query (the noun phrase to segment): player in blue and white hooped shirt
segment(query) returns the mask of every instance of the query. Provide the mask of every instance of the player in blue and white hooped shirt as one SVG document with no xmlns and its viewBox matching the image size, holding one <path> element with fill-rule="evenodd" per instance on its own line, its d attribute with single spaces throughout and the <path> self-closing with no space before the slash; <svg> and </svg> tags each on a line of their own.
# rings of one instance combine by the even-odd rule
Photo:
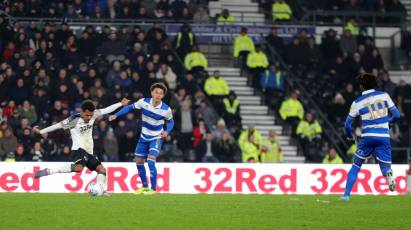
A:
<svg viewBox="0 0 411 230">
<path fill-rule="evenodd" d="M 139 175 L 143 184 L 143 187 L 136 191 L 135 194 L 154 194 L 156 190 L 157 172 L 155 164 L 163 142 L 163 138 L 166 138 L 173 129 L 174 123 L 170 107 L 161 101 L 167 93 L 167 87 L 162 83 L 155 83 L 150 88 L 152 98 L 144 98 L 131 105 L 126 106 L 115 114 L 109 117 L 109 121 L 113 121 L 118 117 L 126 114 L 134 110 L 142 110 L 142 126 L 141 135 L 136 148 L 135 153 L 136 158 L 135 158 Z M 148 188 L 146 173 L 144 164 L 146 159 L 150 170 L 150 175 L 151 189 Z M 166 130 L 164 130 L 165 121 L 167 121 Z"/>
<path fill-rule="evenodd" d="M 389 124 L 400 118 L 400 113 L 387 93 L 374 90 L 378 85 L 378 81 L 376 76 L 369 74 L 361 74 L 358 78 L 362 95 L 353 102 L 345 123 L 345 131 L 348 139 L 352 139 L 353 137 L 351 128 L 352 122 L 355 117 L 360 116 L 362 125 L 362 133 L 358 145 L 357 150 L 354 155 L 354 162 L 348 174 L 346 186 L 342 200 L 349 200 L 350 194 L 353 186 L 356 180 L 362 164 L 365 160 L 373 155 L 379 163 L 383 176 L 387 178 L 390 191 L 395 191 L 396 185 L 391 166 L 391 149 Z M 388 110 L 392 114 L 389 116 Z"/>
</svg>

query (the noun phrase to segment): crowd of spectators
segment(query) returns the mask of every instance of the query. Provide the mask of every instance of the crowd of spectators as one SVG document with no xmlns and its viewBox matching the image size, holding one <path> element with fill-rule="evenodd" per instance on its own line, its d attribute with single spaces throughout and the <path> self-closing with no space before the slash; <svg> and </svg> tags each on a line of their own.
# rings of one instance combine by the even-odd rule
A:
<svg viewBox="0 0 411 230">
<path fill-rule="evenodd" d="M 352 26 L 344 26 L 342 35 L 332 29 L 325 31 L 320 44 L 317 44 L 315 38 L 303 30 L 294 36 L 291 42 L 287 44 L 277 34 L 277 30 L 273 29 L 271 34 L 265 40 L 280 54 L 291 69 L 298 76 L 298 80 L 307 90 L 310 95 L 328 116 L 328 120 L 332 122 L 342 135 L 344 133 L 342 129 L 346 115 L 349 110 L 352 101 L 360 94 L 355 77 L 364 72 L 371 73 L 379 77 L 381 83 L 378 90 L 387 92 L 398 106 L 403 118 L 392 127 L 392 141 L 394 147 L 410 147 L 411 119 L 411 86 L 403 80 L 396 84 L 390 80 L 389 72 L 385 69 L 385 64 L 378 48 L 373 38 L 367 34 L 366 30 L 359 27 L 352 20 Z M 303 146 L 306 158 L 317 159 L 313 162 L 320 162 L 323 155 L 314 156 Z M 393 157 L 395 162 L 405 162 L 406 154 L 398 155 L 394 152 Z M 317 141 L 313 141 L 312 149 L 317 149 L 317 154 L 320 146 L 316 145 Z M 360 129 L 357 122 L 356 134 L 360 135 Z M 309 118 L 315 122 L 315 111 L 308 111 L 314 113 L 314 119 Z M 347 153 L 339 153 L 343 157 Z M 301 140 L 301 134 L 296 137 Z M 298 120 L 303 121 L 301 115 Z M 298 122 L 294 122 L 294 128 Z"/>
<path fill-rule="evenodd" d="M 295 20 L 300 20 L 308 10 L 317 12 L 316 19 L 317 22 L 340 22 L 346 18 L 342 15 L 345 11 L 351 13 L 360 11 L 381 14 L 381 16 L 377 17 L 377 22 L 382 23 L 397 23 L 401 22 L 401 18 L 404 20 L 408 12 L 400 0 L 258 0 L 259 4 L 262 9 L 271 9 L 266 11 L 267 18 L 276 22 L 287 22 Z M 372 22 L 372 18 L 361 14 L 358 18 L 363 23 Z M 340 15 L 336 16 L 332 14 L 324 15 L 323 11 L 331 11 L 340 14 Z M 384 15 L 388 13 L 396 14 L 399 16 Z M 310 19 L 308 16 L 306 19 Z"/>
<path fill-rule="evenodd" d="M 118 0 L 56 0 L 44 0 L 40 1 L 36 0 L 5 0 L 0 3 L 0 9 L 10 15 L 17 17 L 30 17 L 53 18 L 80 19 L 131 19 L 144 20 L 157 19 L 174 21 L 185 20 L 207 20 L 208 16 L 203 6 L 207 4 L 207 0 Z"/>
<path fill-rule="evenodd" d="M 325 31 L 320 44 L 317 44 L 315 37 L 303 29 L 290 40 L 289 44 L 277 34 L 277 29 L 273 28 L 271 34 L 265 37 L 265 41 L 279 54 L 291 70 L 298 77 L 298 81 L 307 89 L 310 97 L 314 99 L 331 122 L 337 129 L 343 138 L 344 133 L 342 129 L 344 121 L 352 101 L 360 94 L 356 78 L 361 73 L 371 73 L 378 77 L 381 83 L 378 90 L 387 92 L 398 106 L 403 115 L 401 120 L 391 127 L 393 147 L 410 147 L 411 119 L 411 87 L 402 79 L 397 85 L 390 80 L 389 72 L 385 68 L 384 61 L 374 40 L 365 29 L 360 27 L 353 18 L 343 27 L 343 31 L 340 35 L 333 28 Z M 244 27 L 234 41 L 234 56 L 238 61 L 239 66 L 249 74 L 253 87 L 265 95 L 266 102 L 274 111 L 278 111 L 278 116 L 285 128 L 285 133 L 290 135 L 297 142 L 305 157 L 307 162 L 322 162 L 326 152 L 332 151 L 328 148 L 329 142 L 328 137 L 322 135 L 322 127 L 316 116 L 316 112 L 302 106 L 304 98 L 300 98 L 297 92 L 287 87 L 285 80 L 287 73 L 274 63 L 268 63 L 267 60 L 270 55 L 270 50 L 261 51 L 260 45 L 255 45 L 248 35 Z M 337 153 L 349 162 L 357 144 L 353 144 L 347 151 Z M 393 156 L 394 162 L 402 162 L 406 161 L 406 155 L 395 152 Z M 361 131 L 358 122 L 356 128 L 356 136 L 360 135 Z"/>
<path fill-rule="evenodd" d="M 98 108 L 105 107 L 126 97 L 133 101 L 150 96 L 149 87 L 153 82 L 163 82 L 170 88 L 165 100 L 173 109 L 176 125 L 172 134 L 164 143 L 164 147 L 160 157 L 160 161 L 217 161 L 230 162 L 241 161 L 240 151 L 234 137 L 225 121 L 238 116 L 238 111 L 230 110 L 234 113 L 226 113 L 224 108 L 218 113 L 210 106 L 204 89 L 213 88 L 213 81 L 208 80 L 206 68 L 197 72 L 190 71 L 184 72 L 178 57 L 184 58 L 195 51 L 195 37 L 190 42 L 190 35 L 183 33 L 180 38 L 170 39 L 158 22 L 147 30 L 137 26 L 122 26 L 115 29 L 106 25 L 99 31 L 92 26 L 86 26 L 83 31 L 73 31 L 67 23 L 56 25 L 47 23 L 43 24 L 31 22 L 26 25 L 17 21 L 10 27 L 6 18 L 0 17 L 0 23 L 0 105 L 0 159 L 8 161 L 71 161 L 69 134 L 63 130 L 56 131 L 42 137 L 34 135 L 31 129 L 36 125 L 43 127 L 60 121 L 79 109 L 82 100 L 92 99 Z M 139 136 L 141 121 L 139 113 L 130 113 L 125 118 L 110 124 L 105 118 L 97 121 L 93 131 L 95 152 L 103 161 L 130 161 L 133 157 L 135 146 Z M 191 44 L 193 49 L 177 53 L 178 45 Z M 228 99 L 227 104 L 232 104 L 235 98 Z M 195 58 L 191 58 L 187 63 L 195 63 Z"/>
</svg>

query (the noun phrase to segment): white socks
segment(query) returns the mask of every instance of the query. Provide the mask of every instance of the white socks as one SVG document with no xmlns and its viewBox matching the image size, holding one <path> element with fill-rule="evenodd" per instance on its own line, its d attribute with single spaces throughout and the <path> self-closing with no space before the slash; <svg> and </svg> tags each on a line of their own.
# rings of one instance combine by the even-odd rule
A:
<svg viewBox="0 0 411 230">
<path fill-rule="evenodd" d="M 407 192 L 411 193 L 411 174 L 407 174 Z"/>
<path fill-rule="evenodd" d="M 50 169 L 49 168 L 49 173 L 50 175 L 58 173 L 68 173 L 72 172 L 72 166 L 71 164 L 67 164 L 56 168 Z"/>
<path fill-rule="evenodd" d="M 97 176 L 97 183 L 99 184 L 103 184 L 105 187 L 106 181 L 106 175 L 102 174 L 99 173 Z"/>
</svg>

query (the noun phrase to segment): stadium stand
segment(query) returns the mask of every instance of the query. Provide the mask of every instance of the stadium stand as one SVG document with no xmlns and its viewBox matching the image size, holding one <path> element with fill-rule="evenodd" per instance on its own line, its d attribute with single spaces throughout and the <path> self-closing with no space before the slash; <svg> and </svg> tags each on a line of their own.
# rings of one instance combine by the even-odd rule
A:
<svg viewBox="0 0 411 230">
<path fill-rule="evenodd" d="M 82 99 L 93 99 L 101 108 L 126 96 L 133 100 L 149 95 L 149 85 L 157 81 L 165 82 L 171 90 L 166 100 L 174 109 L 177 130 L 165 142 L 159 161 L 252 162 L 323 162 L 327 154 L 333 156 L 335 151 L 346 162 L 356 147 L 345 141 L 342 134 L 343 120 L 351 102 L 358 94 L 358 89 L 353 85 L 355 76 L 360 72 L 373 72 L 381 78 L 382 88 L 392 96 L 405 116 L 393 129 L 393 142 L 398 151 L 394 153 L 394 162 L 405 162 L 410 145 L 411 93 L 409 71 L 395 70 L 398 62 L 388 63 L 386 41 L 378 40 L 379 25 L 395 24 L 393 35 L 401 29 L 403 46 L 409 51 L 405 29 L 399 26 L 405 16 L 405 9 L 409 9 L 409 1 L 402 1 L 405 7 L 394 1 L 385 1 L 384 6 L 370 6 L 368 1 L 346 1 L 342 5 L 335 1 L 287 1 L 293 14 L 290 20 L 276 20 L 281 26 L 261 32 L 250 32 L 257 48 L 260 44 L 270 63 L 262 63 L 262 55 L 255 55 L 254 46 L 249 51 L 253 54 L 248 63 L 246 58 L 239 62 L 232 56 L 236 48 L 231 46 L 242 26 L 252 25 L 263 26 L 272 25 L 273 1 L 229 0 L 211 1 L 126 1 L 3 1 L 0 6 L 2 13 L 0 19 L 0 104 L 0 159 L 38 161 L 70 161 L 69 141 L 63 131 L 49 134 L 47 138 L 40 140 L 31 134 L 31 126 L 38 124 L 44 126 L 60 120 L 77 110 Z M 112 125 L 101 119 L 94 130 L 95 151 L 104 161 L 131 161 L 140 123 L 138 115 L 130 114 L 125 118 Z M 302 114 L 311 113 L 322 132 L 310 133 L 302 116 L 296 115 L 293 122 L 280 112 L 282 104 L 295 110 L 293 102 L 285 103 L 294 92 L 305 109 Z M 192 21 L 203 24 L 213 22 L 231 29 L 214 41 L 196 24 L 189 25 Z M 393 16 L 376 20 L 380 14 L 372 14 L 359 18 L 356 13 L 375 9 L 394 12 Z M 311 11 L 320 10 L 331 11 L 345 10 L 340 14 L 320 17 Z M 300 26 L 285 35 L 283 30 L 290 22 Z M 306 24 L 310 23 L 329 24 L 334 26 L 317 26 L 314 33 Z M 407 68 L 409 61 L 398 56 L 404 64 L 396 69 Z M 216 28 L 215 24 L 205 24 L 202 28 Z M 390 35 L 392 44 L 396 37 Z M 227 20 L 227 13 L 234 17 Z M 313 141 L 312 134 L 319 140 Z M 310 141 L 302 142 L 307 136 Z M 220 19 L 223 12 L 225 19 Z M 302 127 L 297 131 L 300 122 Z"/>
</svg>

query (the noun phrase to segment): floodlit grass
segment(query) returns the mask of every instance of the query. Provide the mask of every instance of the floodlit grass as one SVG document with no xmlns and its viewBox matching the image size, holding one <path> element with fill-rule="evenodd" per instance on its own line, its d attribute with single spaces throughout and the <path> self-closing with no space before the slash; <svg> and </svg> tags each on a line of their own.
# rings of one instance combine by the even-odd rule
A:
<svg viewBox="0 0 411 230">
<path fill-rule="evenodd" d="M 137 196 L 129 194 L 114 194 L 110 197 L 91 197 L 86 194 L 68 194 L 2 193 L 0 197 L 0 229 L 136 229 L 248 229 L 252 230 L 263 229 L 411 229 L 411 196 L 353 196 L 349 202 L 339 201 L 337 196 L 257 195 L 169 195 L 159 194 L 151 196 Z"/>
</svg>

